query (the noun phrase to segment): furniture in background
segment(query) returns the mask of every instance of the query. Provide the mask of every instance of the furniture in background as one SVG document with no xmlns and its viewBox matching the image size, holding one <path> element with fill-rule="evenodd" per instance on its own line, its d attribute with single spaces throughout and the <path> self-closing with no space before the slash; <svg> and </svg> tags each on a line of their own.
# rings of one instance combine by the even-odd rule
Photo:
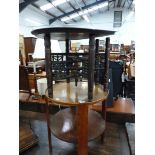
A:
<svg viewBox="0 0 155 155">
<path fill-rule="evenodd" d="M 77 143 L 77 147 L 78 155 L 88 155 L 88 147 L 87 145 L 88 141 L 93 139 L 97 137 L 102 134 L 102 141 L 103 139 L 103 133 L 105 129 L 105 120 L 102 119 L 105 118 L 105 102 L 107 98 L 108 94 L 108 74 L 109 62 L 108 64 L 110 38 L 106 38 L 106 48 L 104 57 L 103 61 L 98 61 L 98 67 L 96 70 L 95 68 L 95 37 L 114 34 L 114 31 L 108 31 L 91 29 L 59 27 L 60 28 L 48 28 L 40 29 L 32 31 L 32 34 L 38 37 L 44 38 L 45 44 L 45 52 L 46 68 L 47 84 L 48 88 L 45 96 L 46 100 L 46 113 L 48 133 L 49 147 L 49 151 L 52 151 L 51 131 L 57 137 L 65 141 Z M 89 51 L 86 57 L 84 56 L 71 55 L 69 52 L 70 51 L 69 46 L 70 40 L 84 39 L 89 38 Z M 66 42 L 66 48 L 65 59 L 59 59 L 51 54 L 51 48 L 50 39 L 65 40 Z M 55 114 L 52 118 L 52 125 L 50 126 L 49 108 L 49 104 L 59 104 L 64 105 L 70 107 Z M 94 69 L 97 75 L 99 75 L 97 71 L 100 65 L 104 65 L 104 86 L 100 85 L 97 79 L 94 84 Z M 92 110 L 88 110 L 88 105 L 94 104 L 98 102 L 102 102 L 102 112 L 103 118 L 96 112 Z M 53 79 L 54 77 L 66 79 L 66 81 L 60 82 L 53 85 Z M 78 80 L 80 76 L 87 78 L 87 82 L 79 81 Z M 62 75 L 56 76 L 56 68 L 52 67 L 58 67 Z M 83 63 L 84 60 L 84 65 L 81 69 L 78 64 Z M 75 82 L 72 82 L 73 78 L 75 78 Z M 95 123 L 95 131 L 93 127 Z M 56 63 L 52 60 L 57 60 Z M 60 58 L 64 58 L 61 55 Z M 98 49 L 97 45 L 96 49 Z M 83 73 L 81 76 L 81 72 Z"/>
<path fill-rule="evenodd" d="M 33 60 L 32 61 L 32 56 L 34 52 L 36 40 L 36 38 L 32 37 L 24 37 L 25 52 L 26 58 L 26 63 L 28 66 L 28 62 L 32 62 Z"/>
<path fill-rule="evenodd" d="M 126 95 L 127 97 L 133 99 L 131 100 L 135 101 L 135 79 L 130 79 L 132 80 L 128 79 L 127 79 L 125 80 L 126 84 Z"/>
<path fill-rule="evenodd" d="M 21 95 L 23 95 L 27 96 L 27 100 L 28 100 L 31 94 L 31 90 L 29 86 L 28 73 L 28 71 L 26 67 L 22 65 L 19 65 L 19 99 Z"/>
<path fill-rule="evenodd" d="M 31 127 L 30 123 L 29 126 L 25 126 L 20 123 L 19 124 L 19 151 L 20 153 L 28 149 L 34 145 L 37 144 L 38 140 L 37 136 L 34 134 L 31 128 Z M 28 73 L 27 68 L 24 66 L 20 65 L 19 68 L 19 101 L 28 102 L 29 99 L 31 95 L 31 91 L 29 86 Z M 21 118 L 19 118 L 19 119 L 21 123 Z"/>
</svg>

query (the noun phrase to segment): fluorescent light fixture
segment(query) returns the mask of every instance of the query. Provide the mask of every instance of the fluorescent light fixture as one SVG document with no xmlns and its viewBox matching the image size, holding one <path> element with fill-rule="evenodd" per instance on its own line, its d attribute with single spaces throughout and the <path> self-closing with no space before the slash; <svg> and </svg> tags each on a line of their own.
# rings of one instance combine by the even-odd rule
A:
<svg viewBox="0 0 155 155">
<path fill-rule="evenodd" d="M 50 3 L 44 5 L 39 8 L 44 11 L 49 9 L 55 6 L 57 6 L 66 2 L 70 0 L 56 0 L 54 1 L 53 1 Z"/>
<path fill-rule="evenodd" d="M 108 2 L 104 2 L 106 3 L 103 3 L 97 6 L 100 8 L 102 8 L 108 6 Z"/>
<path fill-rule="evenodd" d="M 55 7 L 50 3 L 47 4 L 40 7 L 40 9 L 44 11 L 49 9 L 53 7 Z"/>
<path fill-rule="evenodd" d="M 79 13 L 80 16 L 84 15 L 84 13 L 85 12 L 81 11 Z"/>
<path fill-rule="evenodd" d="M 87 16 L 88 15 L 84 15 L 82 16 L 88 23 L 89 21 L 89 20 Z"/>
<path fill-rule="evenodd" d="M 79 15 L 77 13 L 70 15 L 71 20 L 73 18 L 75 18 L 79 16 Z"/>
<path fill-rule="evenodd" d="M 85 16 L 83 15 L 85 15 L 91 12 L 95 11 L 100 8 L 104 8 L 104 7 L 108 6 L 108 2 L 105 2 L 101 4 L 88 9 L 86 9 L 82 11 L 78 12 L 78 15 L 77 13 L 73 14 L 68 17 L 61 18 L 61 21 L 65 21 L 75 18 L 79 16 L 83 16 L 83 18 L 88 22 L 89 22 L 89 20 L 87 16 Z"/>
<path fill-rule="evenodd" d="M 69 17 L 65 17 L 60 19 L 62 20 L 60 21 L 64 21 L 62 22 L 67 21 L 72 19 Z"/>
<path fill-rule="evenodd" d="M 57 6 L 61 4 L 66 2 L 66 0 L 56 0 L 51 3 L 55 6 Z"/>
<path fill-rule="evenodd" d="M 33 24 L 37 25 L 41 25 L 41 23 L 35 21 L 28 18 L 25 19 L 25 20 Z"/>
</svg>

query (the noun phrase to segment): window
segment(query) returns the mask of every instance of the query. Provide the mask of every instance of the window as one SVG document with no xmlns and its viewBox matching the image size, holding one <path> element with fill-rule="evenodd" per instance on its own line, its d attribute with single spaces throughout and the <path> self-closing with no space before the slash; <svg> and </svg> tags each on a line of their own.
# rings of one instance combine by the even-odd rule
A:
<svg viewBox="0 0 155 155">
<path fill-rule="evenodd" d="M 121 27 L 122 23 L 122 11 L 114 11 L 114 18 L 113 27 Z"/>
</svg>

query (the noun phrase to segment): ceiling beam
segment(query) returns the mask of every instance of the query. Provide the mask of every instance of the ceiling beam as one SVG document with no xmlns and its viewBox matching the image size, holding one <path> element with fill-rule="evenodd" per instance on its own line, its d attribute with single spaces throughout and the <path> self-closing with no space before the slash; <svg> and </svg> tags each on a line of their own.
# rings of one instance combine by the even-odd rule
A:
<svg viewBox="0 0 155 155">
<path fill-rule="evenodd" d="M 39 6 L 35 4 L 30 4 L 33 6 L 37 9 L 41 11 L 42 12 L 43 12 L 48 15 L 53 16 L 51 17 L 56 18 L 56 16 L 51 13 L 50 12 L 41 10 Z"/>
<path fill-rule="evenodd" d="M 118 0 L 117 7 L 121 7 L 122 0 Z"/>
<path fill-rule="evenodd" d="M 39 0 L 25 0 L 25 1 L 19 4 L 19 12 L 21 12 L 29 5 Z"/>
<path fill-rule="evenodd" d="M 52 5 L 62 13 L 65 14 L 66 12 L 59 7 L 54 5 L 52 3 L 50 0 L 47 0 L 47 2 L 51 3 Z M 76 20 L 72 19 L 74 22 L 78 22 Z"/>
<path fill-rule="evenodd" d="M 98 12 L 101 13 L 100 9 L 98 9 Z M 98 0 L 95 1 L 97 2 Z"/>
<path fill-rule="evenodd" d="M 114 9 L 116 5 L 116 0 L 114 2 Z"/>
<path fill-rule="evenodd" d="M 64 17 L 68 16 L 77 12 L 81 11 L 81 9 L 79 8 L 77 9 L 76 9 L 67 13 L 64 14 L 56 17 L 57 18 L 51 19 L 49 20 L 49 24 L 51 24 L 55 21 Z M 101 0 L 96 2 L 95 2 L 86 6 L 82 7 L 80 7 L 84 10 L 94 6 L 100 4 L 104 2 L 106 2 L 106 0 Z"/>
<path fill-rule="evenodd" d="M 71 6 L 74 11 L 75 9 L 75 8 L 70 1 L 67 1 L 67 2 L 70 6 L 70 8 Z M 79 17 L 82 19 L 83 19 L 81 16 Z"/>
<path fill-rule="evenodd" d="M 85 1 L 83 0 L 82 1 L 85 7 L 86 6 L 87 6 Z M 91 13 L 88 13 L 88 15 L 92 16 Z"/>
<path fill-rule="evenodd" d="M 122 6 L 123 8 L 127 0 L 125 0 Z"/>
<path fill-rule="evenodd" d="M 31 5 L 40 11 L 48 15 L 49 15 L 54 18 L 56 18 L 58 17 L 53 14 L 47 11 L 45 11 L 41 10 L 39 6 L 33 3 Z M 60 21 L 62 22 L 61 19 Z"/>
<path fill-rule="evenodd" d="M 129 0 L 131 1 L 128 8 L 129 10 L 133 2 L 133 0 Z"/>
<path fill-rule="evenodd" d="M 61 7 L 56 6 L 55 8 L 57 9 L 64 14 L 65 14 L 67 13 L 60 8 Z M 77 22 L 75 19 L 72 19 L 72 21 Z"/>
<path fill-rule="evenodd" d="M 110 6 L 113 2 L 114 3 L 115 0 L 108 0 L 108 12 L 110 8 Z"/>
</svg>

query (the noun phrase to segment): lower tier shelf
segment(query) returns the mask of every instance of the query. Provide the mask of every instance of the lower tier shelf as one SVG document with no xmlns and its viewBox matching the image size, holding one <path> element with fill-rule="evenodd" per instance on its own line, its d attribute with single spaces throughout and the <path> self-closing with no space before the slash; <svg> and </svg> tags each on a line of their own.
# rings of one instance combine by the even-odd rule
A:
<svg viewBox="0 0 155 155">
<path fill-rule="evenodd" d="M 51 131 L 57 138 L 70 143 L 77 143 L 77 125 L 78 119 L 76 113 L 76 109 L 68 108 L 65 109 L 58 112 L 52 117 L 51 122 Z M 105 122 L 102 117 L 99 113 L 93 110 L 89 110 L 88 113 L 88 141 L 90 141 L 98 137 L 104 132 L 105 128 Z"/>
</svg>

